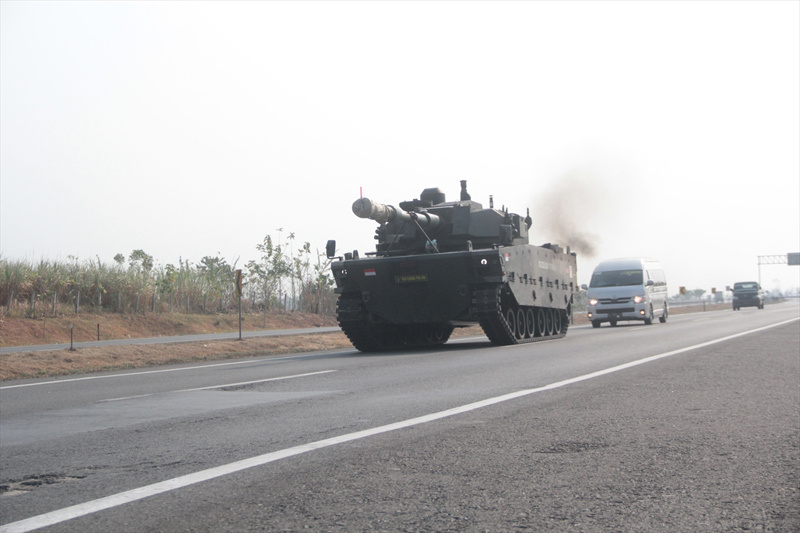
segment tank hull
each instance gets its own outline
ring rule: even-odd
[[[337,317],[343,330],[359,350],[369,351],[431,346],[445,342],[455,327],[479,323],[493,344],[502,345],[564,337],[570,317],[573,293],[577,288],[575,255],[544,247],[525,244],[477,250],[344,260],[334,262],[331,267],[339,296]]]

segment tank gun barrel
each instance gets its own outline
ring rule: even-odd
[[[373,201],[368,198],[359,198],[353,204],[352,209],[354,214],[360,218],[370,219],[380,223],[399,221],[409,222],[413,220],[417,221],[421,227],[435,228],[439,224],[440,220],[438,216],[424,211],[417,211],[407,212],[390,205],[383,204]]]

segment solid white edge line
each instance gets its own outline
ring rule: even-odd
[[[289,356],[285,357],[252,359],[190,366],[185,367],[142,371],[114,374],[94,376],[87,376],[78,378],[58,379],[51,381],[46,381],[4,386],[0,386],[1,390],[38,386],[57,385],[71,382],[115,378],[122,378],[126,377],[160,373],[206,369],[215,367],[278,361],[306,358],[319,356],[322,353],[327,354],[346,353],[353,350],[338,350],[329,352],[316,352],[307,354]]]
[[[336,370],[325,370],[320,371],[295,375],[277,377],[251,381],[226,384],[208,386],[188,389],[184,389],[125,397],[101,400],[98,403],[121,401],[152,396],[160,394],[165,394],[191,392],[216,389],[228,387],[240,386],[261,383],[291,379],[336,372]]]
[[[446,410],[378,427],[339,436],[265,454],[149,485],[4,525],[0,527],[0,533],[23,533],[83,516],[181,488],[311,451],[361,439],[450,417],[540,392],[547,391],[595,378],[675,355],[727,341],[739,337],[798,321],[800,317],[781,322],[645,358],[536,388],[519,391]]]

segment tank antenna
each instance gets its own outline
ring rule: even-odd
[[[489,197],[489,205],[490,209],[493,209],[494,207],[493,201],[493,197],[491,194]]]

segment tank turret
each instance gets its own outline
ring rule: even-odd
[[[520,245],[528,243],[528,230],[531,225],[530,215],[524,218],[517,214],[491,208],[486,209],[479,203],[471,200],[466,188],[466,180],[461,181],[461,201],[447,202],[444,193],[437,189],[425,189],[418,199],[399,203],[400,208],[379,203],[367,198],[356,199],[352,208],[357,217],[374,220],[380,224],[376,231],[376,252],[378,256],[415,254],[492,248],[503,245]]]

